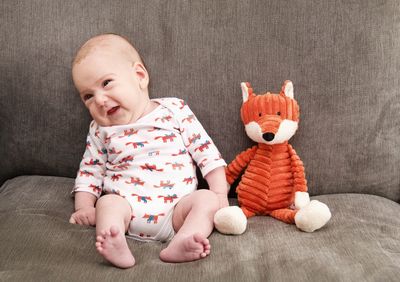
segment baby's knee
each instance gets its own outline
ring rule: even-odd
[[[198,204],[202,209],[207,208],[216,212],[218,210],[219,206],[219,200],[217,196],[213,191],[204,189],[200,189],[202,190],[197,190],[196,193],[197,193],[196,198]]]
[[[100,208],[118,205],[121,203],[119,202],[125,202],[126,200],[120,196],[118,195],[112,194],[108,194],[102,196],[98,199],[96,204],[96,208]]]

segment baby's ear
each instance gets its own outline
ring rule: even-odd
[[[139,62],[135,63],[134,63],[133,67],[135,72],[135,75],[137,75],[141,89],[147,89],[149,82],[149,76],[147,71],[143,64]]]

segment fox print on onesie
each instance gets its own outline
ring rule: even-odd
[[[87,141],[86,149],[77,178],[74,191],[85,191],[93,194],[99,198],[102,193],[110,193],[117,194],[127,199],[131,206],[132,212],[131,220],[128,231],[128,235],[142,241],[169,241],[174,235],[174,230],[172,224],[172,213],[174,207],[182,197],[196,190],[197,186],[196,167],[192,159],[196,161],[204,175],[219,166],[226,165],[215,146],[210,146],[211,142],[210,138],[189,108],[182,100],[175,98],[165,98],[152,100],[159,104],[156,109],[133,124],[104,127],[100,126],[95,122],[91,123]]]

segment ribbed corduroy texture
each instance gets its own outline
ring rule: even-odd
[[[228,180],[231,185],[243,172],[243,175],[236,190],[240,206],[247,217],[258,215],[269,215],[288,223],[294,223],[294,217],[297,212],[290,208],[294,203],[295,192],[306,192],[307,188],[303,164],[292,146],[288,144],[288,139],[277,144],[271,145],[261,143],[239,154],[228,166],[226,170]],[[279,95],[268,92],[264,94],[256,95],[248,82],[244,95],[244,100],[241,110],[242,121],[246,125],[253,123],[259,127],[260,137],[264,143],[263,134],[273,135],[272,142],[279,130],[284,130],[283,121],[299,122],[299,108],[296,100],[285,95],[285,82]]]

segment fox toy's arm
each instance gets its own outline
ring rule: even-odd
[[[307,192],[307,182],[305,176],[304,166],[303,163],[291,145],[289,143],[289,152],[291,159],[292,172],[294,176],[294,181],[295,191],[298,192]]]
[[[235,159],[227,166],[225,170],[228,183],[231,184],[238,178],[242,171],[246,168],[250,161],[254,156],[258,147],[257,145],[254,146],[244,151],[237,155]]]
[[[310,199],[307,190],[307,182],[305,176],[304,167],[303,163],[291,145],[289,143],[289,152],[291,159],[292,172],[294,177],[294,187],[295,195],[294,202],[296,209],[300,209],[306,206],[310,203]]]

